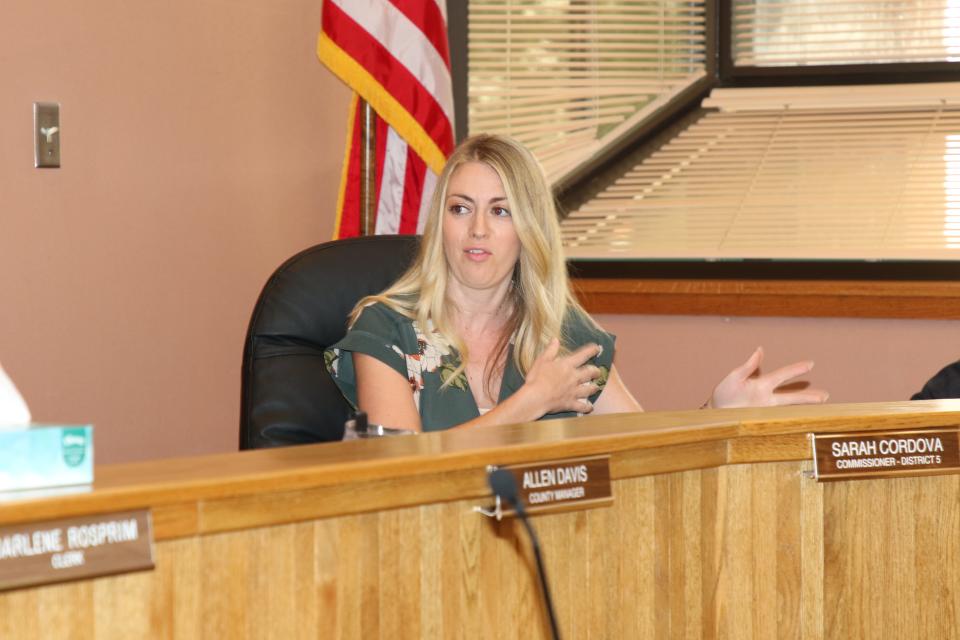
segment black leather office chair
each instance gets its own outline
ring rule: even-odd
[[[925,383],[922,389],[911,397],[911,400],[947,399],[960,398],[960,360],[941,369],[938,373]]]
[[[254,309],[245,341],[242,370],[240,449],[248,449],[338,440],[343,438],[343,426],[351,409],[328,374],[324,362],[323,350],[345,336],[348,313],[363,296],[382,291],[402,274],[414,257],[419,241],[417,236],[368,236],[324,243],[299,252],[278,268],[264,287]]]

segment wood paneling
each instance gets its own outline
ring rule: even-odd
[[[852,638],[954,637],[960,597],[956,542],[960,519],[957,476],[836,483],[823,487],[802,476],[804,461],[729,466],[617,480],[614,507],[536,517],[558,612],[566,638]],[[202,637],[261,638],[536,638],[548,636],[526,538],[512,520],[496,523],[472,512],[476,500],[457,501],[159,542],[155,571],[0,594],[0,629],[5,637],[57,638]]]
[[[818,425],[836,430],[940,426],[959,417],[951,404],[896,405],[690,413],[692,437],[674,424],[679,415],[621,416],[620,432],[603,420],[560,428],[574,455],[595,447],[612,453],[614,503],[610,507],[535,516],[561,628],[567,638],[956,638],[960,605],[960,475],[817,484],[803,473],[811,467],[802,430]],[[373,443],[365,459],[360,448],[330,448],[319,454],[339,469],[340,483],[327,483],[325,473],[300,459],[304,451],[239,454],[250,474],[270,475],[259,493],[244,494],[249,478],[221,470],[220,487],[212,489],[213,472],[176,478],[177,501],[159,489],[164,463],[144,464],[145,484],[117,481],[103,492],[129,500],[138,490],[159,501],[157,525],[167,532],[156,545],[156,570],[0,593],[0,638],[478,638],[526,639],[548,637],[530,546],[521,525],[509,519],[498,523],[474,512],[474,506],[489,504],[486,490],[474,482],[487,462],[503,458],[556,459],[555,441],[542,432],[501,451],[477,440],[440,439],[416,445],[441,451],[423,454],[416,474],[408,451],[388,442]],[[396,486],[364,467],[377,459],[393,470]],[[34,508],[45,514],[40,501],[5,507],[4,515]],[[275,464],[287,455],[292,478],[285,477]],[[506,440],[522,439],[508,429],[493,435]],[[96,490],[83,505],[101,509]],[[343,456],[357,458],[356,476]],[[202,467],[174,460],[175,469]]]
[[[957,613],[960,608],[960,566],[957,555],[958,505],[960,501],[960,479],[957,475],[926,478],[907,478],[891,481],[872,480],[831,484],[824,487],[824,519],[826,523],[824,539],[824,591],[835,598],[840,606],[825,608],[826,636],[834,638],[851,637],[889,638],[920,637],[957,637]],[[862,543],[854,547],[848,543],[852,537]]]

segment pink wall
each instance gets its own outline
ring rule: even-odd
[[[0,14],[0,359],[24,392],[39,421],[95,422],[98,462],[108,462],[232,450],[236,445],[242,340],[254,299],[271,270],[294,251],[331,237],[344,136],[348,91],[315,61],[314,48],[320,13],[320,0],[130,2],[126,1],[6,0]],[[618,363],[628,384],[649,410],[697,407],[724,373],[763,343],[773,366],[809,356],[819,363],[811,380],[833,392],[832,402],[904,399],[941,365],[957,357],[957,322],[633,316],[605,316],[599,320],[620,337]],[[62,102],[63,169],[42,171],[32,168],[31,104],[38,99]]]
[[[98,462],[105,462],[229,450],[236,447],[242,341],[252,304],[271,270],[294,251],[331,238],[349,92],[317,62],[314,51],[320,16],[320,0],[287,0],[280,2],[201,0],[158,2],[43,0],[5,0],[0,11],[0,360],[23,391],[38,421],[94,422]],[[32,102],[42,100],[61,102],[62,169],[33,169]]]
[[[709,395],[714,385],[733,367],[743,362],[757,345],[765,347],[765,371],[802,359],[814,359],[815,368],[805,379],[831,393],[830,402],[842,403],[905,400],[921,388],[924,382],[946,364],[960,358],[960,321],[863,320],[824,318],[731,318],[707,316],[624,316],[606,315],[596,317],[601,325],[618,336],[616,364],[629,388],[648,411],[697,408]]]

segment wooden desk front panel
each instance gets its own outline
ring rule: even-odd
[[[562,630],[566,638],[956,638],[960,605],[960,480],[955,476],[819,484],[801,476],[805,461],[717,467],[616,480],[614,507],[536,517]],[[539,638],[547,635],[525,535],[514,521],[494,522],[471,511],[477,500],[455,501],[160,541],[155,571],[0,593],[0,638],[512,638]]]

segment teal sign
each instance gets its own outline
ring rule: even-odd
[[[67,466],[76,467],[82,464],[86,454],[88,442],[87,430],[83,428],[65,429],[62,432],[61,443],[63,459]]]

